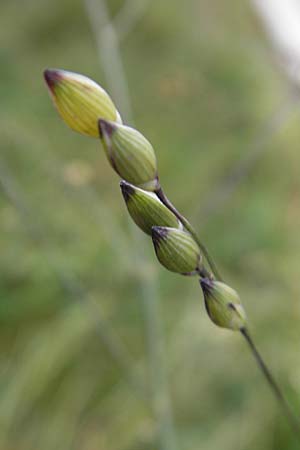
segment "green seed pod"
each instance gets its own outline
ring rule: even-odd
[[[182,225],[178,220],[174,214],[158,199],[154,193],[145,191],[130,184],[123,180],[120,183],[121,190],[129,213],[131,217],[138,227],[142,229],[147,234],[151,235],[152,231],[151,230],[154,225],[168,226],[181,229]]]
[[[87,77],[80,74],[58,69],[48,69],[44,71],[44,77],[49,89],[52,98],[58,112],[66,124],[74,130],[82,134],[99,138],[98,123],[99,118],[122,122],[121,118],[115,106],[106,91],[95,82]]]
[[[142,188],[146,190],[153,191],[158,188],[157,165],[156,157],[152,146],[148,140],[139,132],[133,128],[102,119],[99,119],[99,133],[103,143],[105,151],[111,165],[118,174],[126,181]]]
[[[217,325],[221,327],[233,330],[240,330],[245,327],[246,321],[246,315],[238,294],[235,290],[222,282],[211,280],[207,278],[202,278],[200,282],[203,291],[206,309],[211,320]]]
[[[201,262],[200,249],[190,234],[182,230],[167,227],[155,226],[152,229],[152,239],[157,257],[161,264],[170,271],[186,275],[197,275]]]

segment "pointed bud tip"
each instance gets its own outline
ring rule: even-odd
[[[218,326],[232,330],[240,330],[245,326],[246,320],[246,315],[237,292],[229,286],[222,282],[211,280],[207,278],[203,278],[200,282],[203,290],[206,310],[212,322]]]
[[[207,278],[202,278],[198,281],[200,281],[200,284],[204,292],[208,292],[212,287],[213,283],[211,279]]]
[[[159,243],[160,239],[161,240],[168,235],[168,231],[166,227],[156,226],[152,226],[152,239],[154,244]]]
[[[101,138],[104,135],[111,137],[112,135],[115,131],[117,127],[114,123],[106,120],[102,118],[101,117],[98,121],[99,134]]]
[[[44,78],[50,90],[54,90],[52,89],[61,81],[63,77],[62,76],[61,71],[53,69],[45,69],[43,75],[44,73]]]
[[[123,180],[120,181],[120,185],[122,193],[122,194],[126,203],[127,203],[130,197],[135,191],[134,186],[127,182]]]

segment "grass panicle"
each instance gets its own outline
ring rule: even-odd
[[[216,326],[240,332],[245,339],[261,371],[278,401],[292,429],[300,440],[300,427],[299,420],[292,411],[275,379],[257,349],[247,327],[245,312],[238,293],[224,282],[217,267],[206,246],[199,237],[191,224],[170,201],[160,185],[155,154],[152,145],[139,131],[125,125],[121,125],[116,108],[104,90],[94,82],[81,75],[58,70],[45,70],[45,79],[57,109],[64,121],[76,131],[93,136],[97,134],[102,142],[111,165],[121,178],[121,189],[129,214],[138,227],[148,235],[151,235],[158,260],[170,271],[186,275],[198,275],[208,316]]]

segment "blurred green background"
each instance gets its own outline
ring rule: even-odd
[[[0,336],[0,450],[180,450],[213,450],[294,449],[299,448],[241,336],[216,328],[207,318],[198,281],[169,273],[156,262],[150,240],[129,222],[115,174],[111,171],[98,141],[75,134],[62,123],[51,104],[41,73],[45,67],[57,67],[84,73],[106,87],[118,105],[121,100],[124,79],[114,70],[114,50],[124,7],[122,0],[107,1],[108,14],[116,19],[114,29],[93,27],[95,1],[63,0],[0,0]],[[171,0],[142,2],[133,0],[127,11],[137,10],[137,17],[119,43],[135,126],[152,142],[158,156],[161,181],[171,200],[194,223],[230,284],[240,291],[255,340],[295,409],[300,410],[299,304],[300,242],[299,112],[291,104],[288,82],[279,71],[257,17],[247,0]],[[230,196],[221,198],[240,163],[250,157],[249,170]],[[256,164],[250,161],[259,148]]]

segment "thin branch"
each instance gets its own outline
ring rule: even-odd
[[[157,196],[161,201],[169,210],[173,212],[175,216],[179,219],[186,229],[193,237],[199,246],[199,247],[206,259],[212,271],[214,276],[220,281],[222,281],[222,278],[215,263],[208,250],[201,240],[199,239],[197,234],[192,226],[188,220],[178,211],[165,194],[161,187],[155,192]]]
[[[144,305],[149,361],[151,372],[151,382],[153,394],[153,405],[159,430],[158,436],[161,450],[176,450],[176,439],[173,421],[173,416],[168,388],[165,353],[163,335],[163,329],[160,317],[160,303],[158,293],[157,284],[153,274],[151,278],[148,274],[140,280],[140,290]],[[121,55],[118,31],[114,28],[114,22],[110,19],[106,0],[84,0],[87,13],[97,45],[99,58],[114,99],[120,110],[122,118],[127,122],[134,123],[129,90]],[[136,242],[137,238],[135,234],[132,238],[135,242],[134,246],[137,264],[142,267],[145,265],[144,256]],[[122,28],[121,21],[128,17],[128,10],[124,9],[117,16],[115,23],[121,27],[121,33],[127,32],[126,27]],[[128,8],[134,6],[128,2],[123,8]],[[131,13],[131,17],[135,16]]]
[[[280,388],[263,359],[256,347],[247,329],[245,328],[240,330],[246,341],[258,365],[277,400],[291,427],[300,442],[300,424],[299,419],[294,413],[291,409]]]
[[[109,14],[106,2],[103,0],[84,0],[86,11],[97,47],[98,56],[105,74],[105,77],[113,98],[118,104],[122,118],[127,122],[133,124],[133,116],[128,84],[120,53],[118,37],[114,27],[109,18]]]
[[[164,450],[176,450],[177,446],[173,420],[173,414],[171,401],[169,393],[168,379],[166,363],[166,351],[164,343],[164,336],[160,304],[160,300],[156,282],[153,279],[153,272],[152,274],[152,280],[148,273],[140,289],[145,289],[142,297],[145,311],[145,322],[147,338],[147,343],[149,358],[149,367],[151,383],[151,388],[153,399],[153,406],[155,413],[158,430],[158,436],[160,444],[160,448]]]
[[[149,0],[126,0],[123,4],[119,11],[116,15],[112,20],[113,26],[118,36],[119,42],[120,42],[126,38],[128,34],[132,31],[135,26],[141,19],[143,15],[144,15],[149,3]]]

